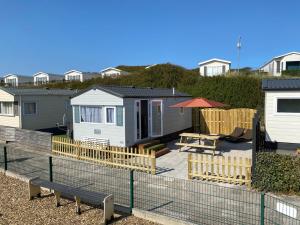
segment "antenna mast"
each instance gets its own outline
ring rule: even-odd
[[[238,71],[238,75],[239,75],[240,67],[240,57],[241,43],[241,36],[239,36],[237,44],[238,58],[238,69],[237,67]]]

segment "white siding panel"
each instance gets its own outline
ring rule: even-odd
[[[25,129],[35,130],[38,129],[43,129],[56,127],[56,123],[62,124],[63,120],[64,114],[68,115],[69,114],[68,110],[71,110],[71,108],[66,109],[66,105],[69,101],[69,96],[22,96],[22,128]],[[37,106],[37,115],[24,115],[24,102],[36,102]],[[70,120],[71,122],[71,118],[67,118]]]
[[[270,91],[265,93],[265,115],[266,135],[266,139],[272,141],[292,143],[300,143],[300,114],[280,114],[276,113],[276,104],[277,98],[293,98],[297,97],[300,98],[300,91]]]
[[[125,146],[125,121],[124,116],[126,112],[126,108],[123,111],[123,117],[124,121],[123,126],[120,126],[102,123],[73,123],[74,135],[74,139],[79,140],[86,138],[97,138],[108,139],[111,145],[118,146]],[[112,106],[123,106],[123,99],[100,90],[90,90],[82,94],[71,99],[71,106],[77,105]]]
[[[97,90],[92,89],[82,94],[71,99],[71,104],[74,105],[105,105],[112,106],[119,105],[123,105],[123,99],[119,97],[115,96],[103,91],[99,90],[95,89]]]

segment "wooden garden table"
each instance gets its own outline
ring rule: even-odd
[[[217,147],[219,138],[220,138],[220,135],[217,135],[213,134],[209,135],[194,133],[183,133],[179,135],[180,137],[180,142],[175,144],[180,147],[179,151],[181,151],[182,147],[187,147],[202,148],[206,149],[211,150],[213,151],[213,155],[215,155],[215,151]],[[195,139],[200,141],[198,143],[188,143],[188,139],[189,141],[191,139]],[[205,142],[200,143],[202,142],[201,141],[204,141],[207,140],[212,144],[210,145],[209,145]]]

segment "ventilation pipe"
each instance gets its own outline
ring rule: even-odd
[[[175,88],[173,86],[172,91],[174,97],[175,95]]]

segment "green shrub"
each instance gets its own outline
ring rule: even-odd
[[[300,193],[300,157],[287,155],[282,155],[274,153],[258,153],[257,156],[256,166],[253,178],[253,183],[254,187],[262,191],[282,192],[289,193]]]
[[[152,151],[152,150],[156,152],[164,148],[165,148],[165,144],[157,144],[159,145],[154,145],[148,148],[145,149],[151,151]]]
[[[289,76],[291,76],[300,77],[300,70],[284,70],[283,72],[282,70],[282,75]]]
[[[229,105],[233,108],[254,108],[262,111],[264,99],[264,95],[261,89],[261,84],[262,76],[258,75],[248,69],[246,70],[241,70],[239,75],[228,76],[200,77],[198,69],[189,70],[180,66],[168,64],[160,64],[145,70],[143,66],[119,66],[118,68],[124,69],[131,72],[131,74],[114,78],[108,77],[101,78],[101,77],[81,82],[51,83],[44,86],[51,88],[63,88],[84,89],[94,85],[117,85],[143,87],[170,88],[175,87],[177,90],[185,92],[195,97],[205,97],[212,100],[223,102]]]

